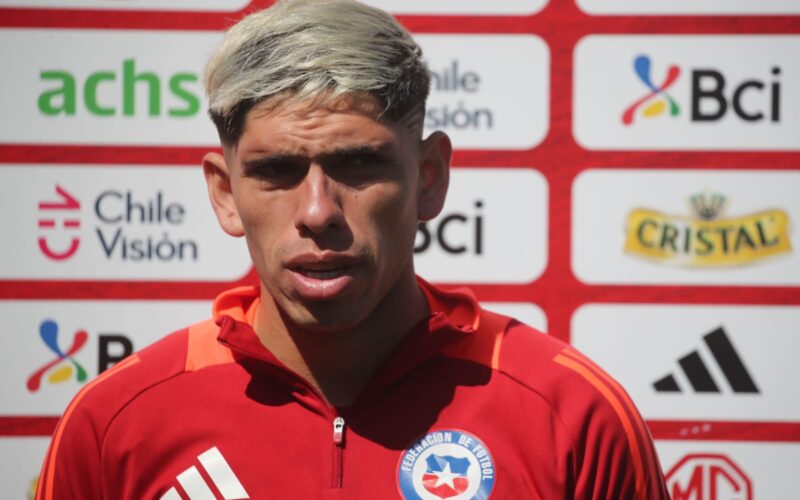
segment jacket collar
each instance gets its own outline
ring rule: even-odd
[[[431,313],[431,321],[437,317],[442,326],[466,332],[474,331],[480,326],[481,308],[472,290],[465,288],[447,290],[434,286],[418,276],[416,281],[426,297]],[[255,313],[260,303],[260,288],[256,286],[243,286],[224,291],[213,302],[212,311],[214,319],[219,325],[222,317],[227,316],[236,321],[252,326]]]
[[[435,286],[418,277],[417,281],[427,300],[431,314],[412,328],[367,385],[355,402],[354,406],[378,396],[387,387],[427,359],[442,351],[444,347],[478,330],[481,317],[481,308],[472,291],[466,288],[445,290]],[[220,326],[218,341],[230,348],[239,360],[248,360],[260,362],[286,384],[296,396],[312,397],[314,392],[308,383],[278,360],[261,342],[252,327],[254,316],[260,302],[260,288],[256,286],[233,288],[217,296],[213,306],[214,321]]]

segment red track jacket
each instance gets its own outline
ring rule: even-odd
[[[250,325],[260,296],[257,288],[240,288],[221,294],[214,303],[214,319],[181,330],[128,358],[86,385],[75,397],[58,424],[41,473],[36,500],[101,499],[394,499],[614,499],[660,500],[668,498],[654,448],[645,425],[624,390],[593,363],[567,345],[518,322],[481,309],[469,290],[446,292],[421,281],[433,314],[415,326],[350,408],[331,408],[312,386],[281,363],[261,344]]]

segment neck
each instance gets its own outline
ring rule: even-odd
[[[395,285],[366,319],[351,329],[331,332],[312,331],[303,329],[292,323],[281,312],[262,284],[262,299],[254,323],[255,329],[262,343],[285,365],[303,377],[324,396],[330,405],[340,407],[350,405],[378,368],[416,323],[429,314],[427,301],[419,288],[412,268],[402,274]]]

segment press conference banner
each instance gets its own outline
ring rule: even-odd
[[[575,346],[594,359],[626,388],[648,422],[673,497],[688,500],[786,499],[799,490],[795,464],[800,460],[800,393],[797,389],[800,319],[800,3],[790,0],[574,0],[518,0],[470,1],[374,0],[367,2],[394,13],[419,41],[431,72],[431,92],[425,117],[425,133],[443,129],[456,146],[449,196],[441,216],[418,226],[414,258],[419,274],[442,286],[470,286],[486,308],[511,315]],[[55,421],[78,389],[128,355],[179,328],[208,317],[212,299],[223,289],[258,282],[244,242],[221,232],[208,202],[199,161],[205,153],[219,148],[201,84],[204,65],[227,27],[247,13],[270,5],[270,0],[0,0],[0,63],[5,71],[0,86],[0,224],[5,236],[0,252],[0,471],[5,499],[30,498]]]

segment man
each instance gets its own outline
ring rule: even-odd
[[[234,25],[209,64],[206,79],[211,114],[221,137],[223,154],[210,153],[202,160],[211,202],[225,232],[245,237],[261,286],[231,290],[216,298],[213,319],[184,329],[135,354],[87,385],[67,408],[57,428],[40,479],[39,499],[372,498],[667,499],[654,448],[644,425],[625,392],[596,366],[566,345],[513,320],[482,310],[469,290],[445,291],[415,277],[412,254],[417,225],[438,215],[445,200],[451,145],[443,132],[421,138],[429,79],[418,46],[390,15],[348,0],[281,2]]]

